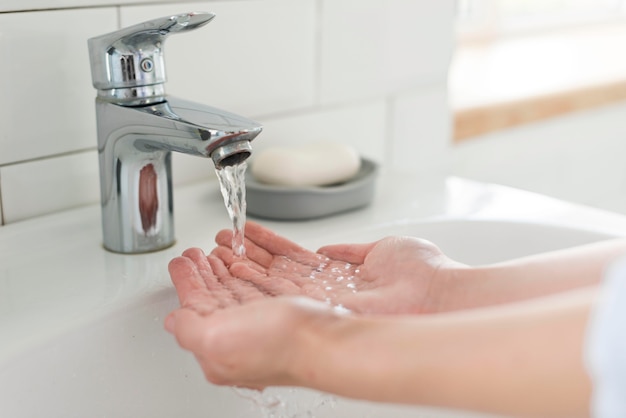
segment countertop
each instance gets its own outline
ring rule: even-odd
[[[94,205],[0,227],[0,363],[0,367],[14,355],[59,333],[124,309],[165,298],[176,304],[176,299],[167,270],[168,261],[188,247],[200,247],[209,252],[213,247],[213,238],[218,230],[231,227],[216,181],[208,181],[175,189],[175,216],[177,243],[167,250],[143,255],[121,255],[105,251],[101,246],[100,206]],[[409,182],[407,174],[387,172],[380,175],[372,204],[364,209],[306,222],[281,222],[253,219],[306,246],[308,242],[319,242],[321,234],[327,236],[372,225],[413,220],[444,219],[516,220],[556,224],[616,234],[626,234],[626,216],[568,203],[547,197],[501,186],[479,183],[459,178],[432,175],[416,176]]]

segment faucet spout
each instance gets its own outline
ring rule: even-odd
[[[217,168],[242,162],[250,156],[252,151],[250,143],[262,130],[261,125],[243,117],[212,107],[172,97],[160,103],[141,106],[123,106],[96,98],[96,106],[100,167],[103,238],[105,249],[122,253],[141,253],[164,249],[174,244],[173,199],[171,167],[171,152],[178,152],[212,159]]]
[[[261,132],[262,128],[258,123],[238,115],[216,108],[169,96],[165,101],[155,104],[140,106],[121,106],[97,99],[97,113],[103,123],[98,125],[105,130],[98,135],[105,140],[116,131],[123,135],[126,130],[134,130],[134,134],[149,133],[144,139],[137,139],[136,147],[146,149],[160,149],[205,157],[211,157],[218,168],[222,166],[245,160],[251,153],[249,142]]]

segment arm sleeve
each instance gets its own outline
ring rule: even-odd
[[[621,259],[609,268],[603,283],[599,300],[591,315],[588,327],[585,352],[587,368],[593,384],[593,390],[591,408],[591,415],[595,418],[626,418],[626,259]]]

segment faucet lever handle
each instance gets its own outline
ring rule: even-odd
[[[166,80],[163,56],[163,43],[170,34],[183,32],[202,27],[213,19],[216,15],[206,12],[191,12],[151,20],[96,37],[90,38],[88,42],[93,86],[100,90],[123,89],[141,87],[164,83]]]

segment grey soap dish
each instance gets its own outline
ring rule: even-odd
[[[370,203],[374,194],[375,179],[378,172],[378,167],[376,163],[370,160],[362,158],[360,169],[354,177],[347,181],[336,185],[313,187],[314,186],[302,187],[271,185],[258,182],[248,169],[246,176],[247,213],[254,216],[277,220],[302,220],[318,218],[363,207]]]

